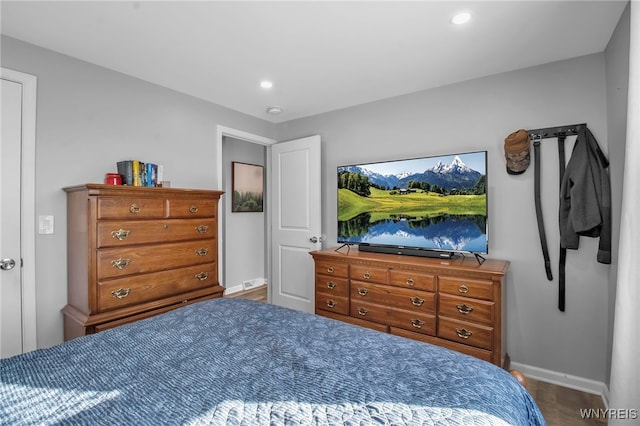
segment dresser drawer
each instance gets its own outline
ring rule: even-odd
[[[97,219],[144,219],[163,218],[165,214],[165,200],[156,198],[127,198],[105,197],[98,197],[97,202]]]
[[[435,276],[430,274],[424,274],[407,271],[391,269],[389,273],[389,284],[404,287],[435,292]]]
[[[100,248],[159,242],[170,242],[187,240],[211,238],[216,232],[217,223],[215,219],[176,219],[171,220],[127,221],[102,221],[97,224],[97,246]]]
[[[136,321],[143,319],[152,317],[156,315],[189,305],[195,303],[211,299],[221,297],[217,292],[216,294],[198,298],[186,300],[156,309],[138,314],[129,316],[119,320],[99,324],[95,326],[95,332],[99,332]]]
[[[217,267],[213,262],[196,266],[134,276],[130,277],[98,282],[97,300],[99,312],[125,307],[163,298],[217,284]]]
[[[440,293],[444,293],[486,300],[493,300],[493,283],[489,280],[480,280],[442,276],[438,276],[438,288]]]
[[[349,274],[349,268],[348,264],[344,263],[327,261],[322,260],[315,263],[315,269],[316,273],[326,275],[332,276],[343,277],[347,278]]]
[[[352,300],[350,313],[352,317],[364,320],[372,321],[377,323],[390,325],[406,329],[425,334],[436,335],[436,319],[435,315],[427,313],[418,313],[390,308],[386,306],[360,301]]]
[[[438,337],[481,348],[491,350],[493,343],[493,328],[477,324],[445,318],[439,315],[438,320]]]
[[[426,313],[418,313],[401,310],[392,310],[388,312],[387,324],[397,327],[419,333],[434,336],[436,335],[436,319],[435,315]]]
[[[331,312],[318,310],[316,313],[318,315],[359,326],[385,333],[389,331],[387,325],[375,323],[370,321],[362,320],[346,315],[336,314]]]
[[[97,276],[99,280],[124,276],[133,274],[151,272],[199,264],[215,262],[217,258],[217,246],[215,240],[202,240],[197,241],[128,247],[122,248],[101,249],[97,251]]]
[[[386,284],[388,281],[388,269],[386,268],[374,267],[366,265],[351,265],[350,270],[350,278],[353,280],[367,281],[381,283]]]
[[[349,291],[349,283],[347,278],[341,278],[323,275],[324,274],[316,274],[316,278],[315,283],[317,292],[323,293],[337,297],[348,297]]]
[[[390,333],[393,334],[408,338],[421,341],[453,350],[482,359],[488,362],[492,362],[492,352],[490,351],[463,344],[461,344],[447,340],[423,334],[419,334],[414,332],[399,328],[394,327],[390,327]]]
[[[355,300],[351,299],[350,315],[355,318],[371,321],[383,324],[387,324],[388,316],[387,312],[388,308],[382,305],[370,303],[360,300]]]
[[[492,302],[482,301],[482,300],[449,295],[441,292],[439,299],[439,313],[445,316],[465,321],[486,323],[485,324],[491,325],[495,322],[494,314],[495,304]]]
[[[217,200],[211,199],[212,200],[202,199],[167,199],[168,209],[168,217],[173,218],[205,217],[210,217],[214,218],[217,214]]]
[[[409,289],[400,288],[386,285],[375,284],[351,280],[351,300],[378,304],[414,312],[435,312],[436,308],[435,297],[435,293]]]
[[[321,310],[333,312],[340,314],[347,315],[349,314],[349,301],[348,297],[337,297],[333,295],[322,293],[317,293],[315,296],[315,304],[316,310]]]

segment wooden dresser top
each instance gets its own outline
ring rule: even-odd
[[[436,270],[440,268],[449,273],[453,270],[470,273],[497,275],[505,275],[508,269],[510,262],[505,260],[491,259],[486,259],[481,265],[473,255],[462,256],[462,254],[452,259],[441,259],[416,256],[369,252],[363,252],[353,247],[348,250],[346,246],[338,250],[330,248],[309,253],[315,258],[321,257],[325,259],[339,260],[354,263],[360,263],[373,262],[381,264],[387,264],[390,268],[395,265],[412,268],[427,267],[432,268]]]
[[[91,183],[62,188],[68,193],[82,191],[88,191],[88,195],[101,195],[118,196],[131,195],[156,196],[162,197],[170,195],[207,197],[218,197],[224,193],[224,191],[199,189],[191,189],[164,187],[148,187],[138,186],[116,185],[111,185]]]

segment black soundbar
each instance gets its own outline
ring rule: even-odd
[[[447,251],[430,250],[417,248],[413,248],[398,246],[388,246],[372,245],[363,243],[358,245],[359,251],[403,255],[427,257],[431,258],[452,259],[456,257],[456,253]]]

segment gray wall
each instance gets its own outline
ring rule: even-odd
[[[1,66],[37,76],[36,206],[36,215],[55,215],[55,235],[36,235],[37,347],[46,347],[62,342],[62,317],[60,311],[66,304],[66,199],[62,187],[90,182],[102,183],[106,172],[114,172],[117,160],[136,159],[164,164],[165,178],[175,187],[218,189],[215,165],[217,161],[216,125],[221,125],[268,137],[274,136],[275,126],[265,121],[119,73],[3,36],[1,58]]]
[[[285,140],[319,133],[323,141],[323,231],[328,237],[327,247],[336,243],[336,169],[339,165],[488,149],[489,257],[510,260],[507,305],[507,349],[513,361],[553,371],[603,382],[607,375],[609,303],[609,266],[595,263],[597,240],[582,238],[580,250],[567,253],[567,306],[565,314],[557,309],[557,281],[549,282],[545,277],[537,231],[533,197],[533,166],[524,175],[514,176],[506,174],[503,153],[503,139],[510,133],[520,128],[530,129],[587,122],[605,152],[608,147],[608,135],[604,53],[587,56],[465,82],[279,124],[277,140]],[[557,278],[558,238],[558,157],[555,139],[542,143],[543,208],[554,274]],[[568,151],[575,138],[568,139]]]
[[[266,235],[265,213],[267,208],[266,201],[267,194],[264,195],[265,204],[262,212],[231,212],[231,195],[224,199],[224,214],[222,218],[224,222],[224,282],[227,289],[242,285],[244,280],[253,280],[257,278],[266,278],[266,257],[265,253]],[[266,150],[265,146],[227,137],[223,137],[222,151],[223,177],[224,190],[227,194],[232,194],[232,161],[250,164],[265,166]]]
[[[618,189],[612,192],[613,241],[612,263],[609,276],[608,324],[607,359],[606,383],[608,384],[611,366],[611,352],[613,336],[614,314],[616,292],[619,236],[622,198],[623,174],[626,138],[629,67],[630,26],[630,4],[628,4],[605,50],[606,68],[608,139],[610,140],[608,156],[611,163],[610,170],[611,186]]]

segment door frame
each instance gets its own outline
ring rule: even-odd
[[[269,147],[277,142],[276,140],[253,134],[240,130],[220,125],[217,125],[216,135],[217,179],[217,190],[224,190],[223,185],[222,143],[225,136],[240,140],[265,146],[267,147],[266,164],[270,164],[271,154]],[[271,172],[270,167],[265,167],[265,194],[267,194],[264,212],[266,230],[265,240],[266,248],[269,248],[271,244],[271,230],[270,226],[266,226],[271,220],[271,207],[269,201]],[[218,237],[218,275],[219,281],[223,286],[222,279],[225,265],[224,260],[223,239]],[[271,255],[270,250],[265,249],[267,270],[266,275],[268,283],[271,283]],[[226,235],[223,232],[223,220],[218,220],[218,236]],[[270,302],[270,297],[271,285],[269,285],[268,297]],[[220,212],[218,217],[221,217]]]
[[[22,352],[28,352],[37,349],[36,294],[36,280],[35,231],[36,227],[35,204],[35,175],[36,129],[36,105],[37,77],[32,75],[1,67],[1,78],[18,83],[22,85],[22,129],[21,152],[21,243],[22,317]]]

